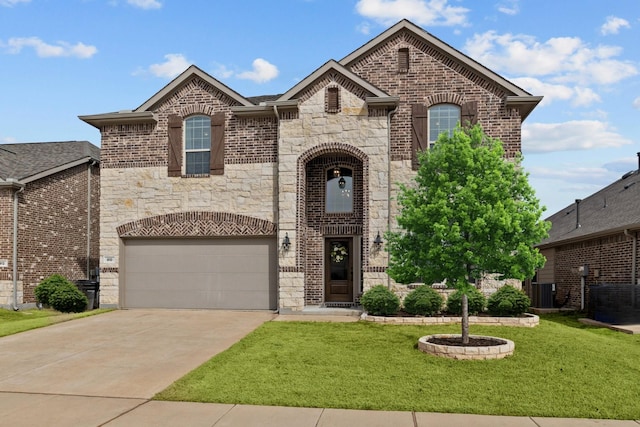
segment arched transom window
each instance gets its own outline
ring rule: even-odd
[[[350,168],[335,167],[328,170],[326,174],[326,186],[325,211],[328,213],[348,213],[353,212],[353,172]]]

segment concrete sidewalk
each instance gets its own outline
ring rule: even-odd
[[[640,422],[632,421],[526,417],[509,417],[478,415],[331,409],[279,407],[183,402],[167,402],[133,399],[13,393],[0,392],[0,424],[14,427],[39,426],[89,427],[96,426],[120,427],[127,426],[171,427],[175,426],[258,427],[471,427],[639,427]]]
[[[233,344],[263,323],[270,320],[339,321],[357,321],[357,316],[313,315],[278,316],[268,312],[254,312],[199,310],[120,310],[0,338],[0,424],[15,427],[25,426],[80,427],[106,426],[207,426],[356,427],[362,426],[423,427],[477,426],[482,427],[640,427],[640,422],[632,421],[515,417],[451,414],[254,406],[244,405],[150,401],[151,397],[185,374]]]

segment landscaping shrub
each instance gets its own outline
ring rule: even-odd
[[[364,293],[360,299],[360,302],[368,314],[375,315],[379,315],[383,316],[395,314],[400,309],[400,300],[393,292],[383,285],[376,285]]]
[[[435,290],[429,286],[425,285],[421,285],[410,292],[404,299],[404,308],[409,314],[427,316],[431,316],[437,313],[441,310],[444,298]]]
[[[523,292],[510,285],[505,285],[488,298],[488,310],[492,315],[499,316],[519,316],[526,312],[530,305],[530,298]]]
[[[50,305],[50,297],[57,288],[59,286],[66,283],[69,283],[66,278],[58,274],[54,274],[41,281],[37,286],[34,291],[36,298],[38,302],[44,305]]]
[[[468,311],[469,315],[475,315],[484,311],[487,302],[485,296],[477,289],[474,287],[468,291]],[[447,312],[456,315],[462,315],[462,291],[456,290],[447,298]]]
[[[73,283],[66,281],[66,283],[59,284],[55,289],[51,295],[49,295],[49,303],[53,309],[62,312],[74,312],[78,313],[83,311],[87,308],[88,301],[86,297]]]

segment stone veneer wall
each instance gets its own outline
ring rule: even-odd
[[[167,177],[166,167],[111,169],[103,169],[101,201],[102,205],[101,228],[101,303],[117,305],[119,300],[119,289],[118,285],[120,241],[117,228],[125,224],[159,215],[193,211],[204,212],[230,212],[274,222],[274,183],[275,165],[268,163],[226,165],[224,175],[194,178]],[[189,235],[187,231],[180,231],[176,229],[173,234],[165,237],[177,237]]]
[[[319,194],[307,194],[307,164],[320,157],[335,154],[339,158],[350,162],[349,157],[362,163],[362,188],[367,197],[362,199],[362,222],[364,287],[371,286],[372,277],[369,273],[386,267],[386,257],[370,252],[370,245],[379,229],[382,234],[388,227],[388,140],[386,115],[370,116],[364,101],[366,94],[346,84],[338,84],[328,76],[323,76],[308,92],[301,94],[298,115],[287,119],[281,113],[278,155],[279,191],[279,230],[278,241],[282,240],[287,232],[292,242],[290,250],[282,254],[280,261],[280,309],[301,310],[304,306],[306,294],[308,303],[318,303],[317,280],[308,275],[306,253],[307,245],[322,257],[323,234],[311,235],[307,229],[307,207]],[[325,112],[325,90],[326,86],[339,87],[340,113],[329,113]],[[320,271],[315,263],[313,268]]]

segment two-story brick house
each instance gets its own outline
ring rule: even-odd
[[[34,288],[45,278],[55,273],[60,274],[72,280],[93,278],[98,265],[99,215],[99,171],[100,149],[86,141],[0,144],[0,306],[19,308],[26,304],[35,305]]]
[[[102,131],[101,194],[101,303],[130,307],[169,307],[301,310],[307,306],[350,306],[366,288],[382,283],[401,289],[385,274],[388,258],[379,236],[394,226],[397,209],[395,198],[399,183],[410,183],[415,174],[417,150],[428,148],[442,131],[450,131],[460,121],[480,122],[490,135],[503,140],[507,157],[520,153],[521,123],[540,100],[405,19],[339,61],[330,60],[282,95],[247,99],[193,65],[135,110],[80,117]]]

